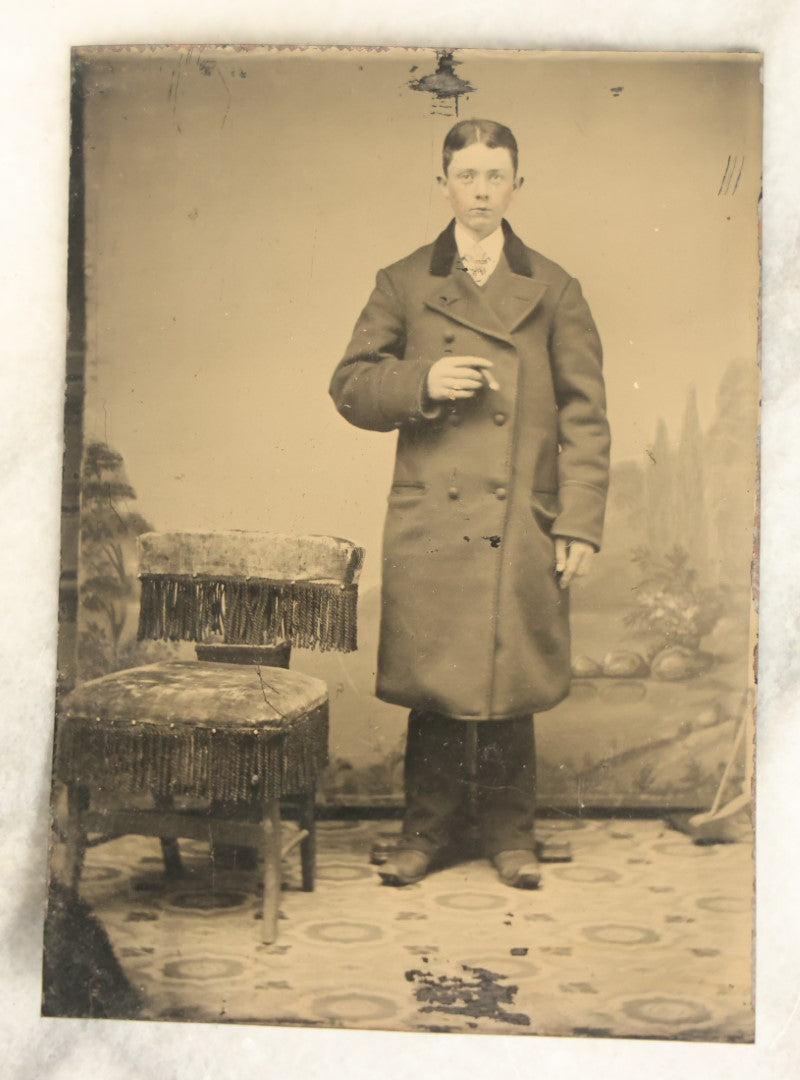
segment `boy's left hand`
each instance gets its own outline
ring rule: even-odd
[[[583,577],[588,573],[594,550],[592,545],[584,541],[559,536],[555,538],[555,571],[559,578],[559,586],[563,589],[567,589],[574,577]]]

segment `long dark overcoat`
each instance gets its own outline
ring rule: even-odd
[[[504,221],[504,254],[484,287],[478,288],[460,264],[452,222],[436,241],[378,273],[377,283],[331,382],[331,394],[341,414],[356,427],[379,431],[398,430],[397,456],[384,533],[382,606],[377,695],[385,701],[465,719],[502,719],[551,708],[567,695],[570,681],[568,595],[555,580],[554,535],[578,538],[600,547],[608,478],[609,431],[606,418],[600,338],[577,281],[557,265],[526,247]],[[434,405],[424,395],[430,365],[448,353],[489,358],[499,389],[482,388],[473,399]]]

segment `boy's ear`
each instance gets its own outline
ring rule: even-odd
[[[451,196],[447,184],[447,178],[441,175],[436,177],[437,186],[442,196],[446,202],[451,203]]]
[[[515,181],[514,187],[517,191],[522,188],[522,187],[526,179],[522,176],[519,176]]]

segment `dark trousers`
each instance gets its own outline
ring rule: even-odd
[[[534,850],[535,778],[535,752],[533,718],[529,716],[510,720],[467,722],[420,710],[412,710],[409,717],[405,764],[406,807],[402,833],[402,846],[433,854],[458,841],[469,820],[468,729],[472,723],[477,727],[477,776],[474,780],[475,804],[484,852],[489,857],[503,850]]]

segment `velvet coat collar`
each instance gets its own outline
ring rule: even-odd
[[[444,277],[449,275],[458,256],[458,251],[455,239],[455,218],[438,237],[434,243],[429,272],[434,275]],[[503,218],[502,225],[505,239],[503,249],[508,265],[513,273],[530,278],[533,274],[530,257],[524,244],[516,235],[507,221]]]

